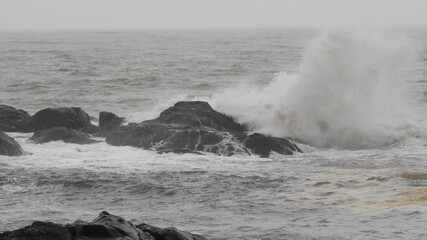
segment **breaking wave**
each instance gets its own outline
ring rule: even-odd
[[[318,36],[307,49],[303,59],[296,73],[290,74],[283,72],[279,74],[267,85],[262,87],[246,86],[235,87],[214,95],[211,102],[218,110],[234,117],[237,121],[247,124],[252,130],[280,137],[290,137],[318,147],[329,147],[341,149],[358,149],[379,147],[391,144],[407,136],[411,130],[411,122],[414,118],[407,95],[406,86],[408,79],[407,68],[413,59],[414,54],[410,40],[406,35],[395,32],[383,32],[364,29],[339,29],[325,32]]]

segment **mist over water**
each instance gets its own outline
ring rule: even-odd
[[[316,37],[306,50],[297,72],[290,74],[281,71],[267,86],[260,87],[240,86],[217,94],[213,99],[214,105],[219,109],[234,117],[239,121],[251,126],[252,130],[280,137],[290,137],[315,146],[350,149],[373,148],[388,145],[407,136],[406,129],[412,122],[414,112],[411,111],[411,101],[407,96],[408,68],[414,59],[414,51],[410,39],[402,33],[359,29],[339,29],[325,32]]]

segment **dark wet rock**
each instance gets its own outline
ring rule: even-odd
[[[110,112],[102,111],[99,114],[99,124],[100,134],[103,136],[116,129],[123,123],[125,118],[117,116],[116,114]]]
[[[24,154],[24,152],[22,148],[18,142],[17,142],[11,137],[4,133],[5,132],[0,131],[0,155],[13,156],[19,156]]]
[[[97,224],[102,225],[109,226],[115,229],[122,234],[127,236],[133,239],[138,240],[139,238],[138,236],[140,232],[137,228],[135,228],[133,224],[127,221],[123,218],[118,216],[113,215],[103,210],[95,220],[93,220],[91,224]]]
[[[178,102],[172,107],[162,112],[158,118],[140,123],[133,123],[118,128],[106,136],[107,143],[117,146],[131,146],[158,151],[160,153],[170,152],[181,153],[194,153],[207,152],[225,156],[230,156],[235,154],[250,155],[253,153],[267,158],[272,150],[281,154],[292,154],[296,151],[300,151],[298,147],[286,139],[268,137],[260,134],[254,134],[248,137],[246,134],[246,127],[237,123],[230,117],[216,111],[206,102],[195,101],[197,102]]]
[[[32,132],[32,129],[30,123],[32,121],[32,117],[25,111],[20,109],[16,109],[10,106],[2,105],[0,105],[0,130],[7,132]]]
[[[193,234],[173,228],[159,228],[145,224],[134,226],[131,222],[127,221],[121,217],[102,211],[97,218],[90,223],[79,220],[71,224],[63,225],[47,222],[35,222],[31,225],[17,230],[0,233],[0,240],[85,240],[205,240],[207,239],[199,235]]]
[[[180,129],[176,131],[172,131],[171,136],[164,141],[158,145],[156,150],[160,151],[167,150],[172,150],[175,152],[182,152],[188,149],[188,152],[195,151],[201,151],[210,152],[205,149],[205,147],[214,145],[219,144],[224,138],[224,136],[217,132],[211,130],[207,128],[190,128],[188,129]]]
[[[207,240],[207,239],[200,235],[190,233],[185,231],[181,231],[177,229],[172,227],[168,228],[161,228],[153,226],[144,223],[137,226],[137,228],[138,228],[144,232],[149,234],[154,237],[155,240]]]
[[[205,127],[212,128],[219,131],[230,132],[242,132],[246,130],[245,126],[241,125],[237,123],[230,117],[216,111],[206,102],[198,101],[180,101],[182,102],[177,102],[174,106],[169,108],[162,112],[156,120],[158,122],[169,124],[179,125],[187,127]]]
[[[244,146],[253,151],[253,152],[261,157],[269,157],[270,153],[273,151],[277,153],[287,155],[291,155],[295,152],[302,152],[298,146],[290,141],[286,139],[282,138],[271,137],[256,133],[250,135],[242,142]]]
[[[172,131],[168,129],[167,125],[159,123],[146,121],[140,124],[130,124],[126,126],[122,126],[112,133],[107,136],[106,141],[110,144],[116,146],[130,146],[137,147],[145,149],[150,149],[160,142],[166,139],[172,135]]]
[[[67,143],[85,144],[89,144],[97,141],[91,139],[89,134],[75,130],[66,128],[67,127],[52,127],[54,128],[50,128],[37,131],[34,134],[30,139],[31,140],[36,143],[39,144],[45,143],[53,141],[63,141]]]
[[[244,150],[235,135],[241,134],[245,127],[237,123],[231,118],[212,109],[208,103],[204,102],[178,102],[172,107],[162,112],[158,118],[137,124],[130,124],[126,126],[121,126],[107,136],[106,140],[109,144],[117,146],[132,146],[141,148],[154,150],[163,153],[167,152],[184,153],[188,153],[209,152],[221,155],[231,155],[238,151],[247,155],[248,151]]]
[[[224,155],[228,156],[234,154],[234,150],[238,151],[242,153],[247,153],[247,151],[241,149],[240,144],[232,134],[224,132],[219,132],[213,129],[204,127],[198,128],[185,127],[169,124],[160,123],[154,120],[150,120],[139,124],[132,124],[127,126],[123,126],[108,135],[106,139],[107,143],[116,146],[130,146],[157,151],[161,153],[169,152],[184,153],[194,153],[200,151],[214,153],[220,155]],[[229,147],[234,145],[234,147]]]
[[[79,129],[83,128],[87,125],[91,124],[89,115],[80,108],[76,107],[63,107],[61,108],[48,108],[41,110],[34,115],[33,116],[33,121],[32,125],[35,130],[40,130],[55,127],[65,127],[71,129]]]
[[[13,231],[7,232],[0,234],[0,240],[71,240],[72,238],[70,233],[64,226],[57,224],[49,222],[42,222],[36,221],[32,225]]]

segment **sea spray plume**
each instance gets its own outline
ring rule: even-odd
[[[243,93],[229,90],[224,93],[215,95],[212,101],[216,108],[234,117],[242,123],[248,124],[253,130],[281,137],[291,137],[319,147],[329,147],[351,149],[370,148],[383,146],[391,143],[404,136],[396,129],[405,123],[406,110],[404,98],[405,94],[405,80],[402,75],[406,66],[412,58],[409,38],[396,33],[341,29],[326,32],[317,37],[307,49],[297,74],[291,75],[284,73],[280,74],[268,85],[261,89],[252,89]]]

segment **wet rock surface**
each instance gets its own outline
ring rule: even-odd
[[[71,224],[64,225],[48,222],[43,222],[37,221],[29,226],[17,230],[0,233],[0,240],[207,240],[202,236],[179,230],[175,228],[159,228],[143,223],[136,226],[130,222],[119,216],[113,215],[107,212],[102,211],[99,216],[90,223],[79,220]]]
[[[79,131],[73,129],[69,129],[65,127],[54,127],[47,129],[36,131],[32,137],[30,137],[30,140],[38,144],[46,143],[48,142],[61,140],[67,143],[88,144],[96,142],[95,140],[91,139],[89,134]]]
[[[230,117],[224,114],[218,112],[213,109],[207,102],[197,101],[180,101],[182,102],[177,102],[174,106],[169,108],[162,112],[158,118],[154,120],[161,123],[178,125],[188,127],[206,127],[214,129],[218,131],[231,132],[242,132],[246,130],[245,126],[241,125],[237,123]]]
[[[4,133],[5,132],[0,131],[0,155],[13,156],[19,156],[24,154],[24,152],[22,148],[18,142],[17,142],[11,137]]]
[[[64,107],[60,108],[48,108],[41,110],[33,115],[33,119],[32,126],[34,130],[41,130],[54,127],[65,127],[71,129],[79,129],[91,124],[89,115],[80,108],[76,107]]]
[[[117,116],[117,115],[111,112],[103,111],[102,110],[99,114],[99,127],[100,135],[102,136],[106,136],[106,135],[114,130],[115,130],[123,123],[125,118]]]
[[[289,140],[282,138],[271,137],[256,133],[250,135],[245,139],[243,141],[244,146],[252,150],[253,152],[261,157],[269,157],[270,153],[273,151],[277,153],[287,155],[291,155],[295,152],[302,152],[300,148]]]
[[[29,125],[32,120],[32,116],[27,113],[26,111],[9,106],[5,105],[0,105],[0,130],[7,132],[31,132],[32,130],[30,126]]]
[[[137,123],[130,123],[124,126],[124,118],[110,112],[103,111],[99,113],[99,127],[91,124],[90,116],[80,108],[76,107],[48,108],[41,110],[32,116],[22,110],[18,110],[8,106],[0,105],[0,127],[16,131],[37,131],[30,139],[37,143],[42,143],[60,140],[69,143],[88,144],[94,142],[89,135],[105,137],[108,144],[116,146],[131,146],[163,153],[186,153],[203,154],[203,152],[226,156],[238,154],[243,155],[258,155],[262,157],[268,157],[272,151],[281,154],[290,155],[302,151],[289,139],[271,137],[256,133],[249,135],[247,126],[237,123],[230,117],[213,109],[207,102],[197,101],[182,101],[160,113],[158,118]]]
[[[201,152],[207,152],[227,156],[238,154],[249,155],[254,154],[264,157],[268,157],[272,151],[282,154],[288,155],[301,151],[296,145],[289,140],[282,138],[276,138],[258,134],[253,134],[249,136],[246,135],[247,128],[237,123],[230,117],[216,111],[206,102],[194,101],[196,102],[179,102],[162,112],[158,118],[140,123],[133,123],[118,128],[107,136],[106,140],[109,144],[117,146],[130,146],[153,150],[160,152],[190,153]]]

